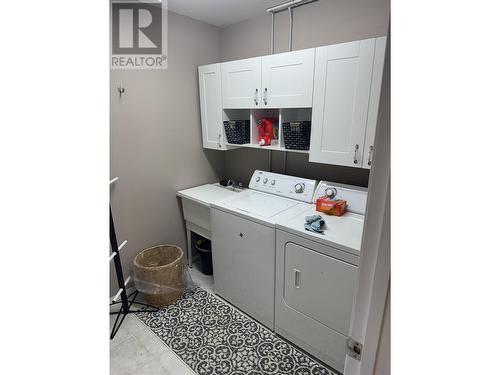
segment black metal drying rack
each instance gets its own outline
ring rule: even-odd
[[[110,339],[114,338],[125,318],[128,314],[138,312],[155,312],[159,310],[156,307],[151,305],[135,301],[136,298],[139,292],[136,290],[129,295],[127,295],[126,284],[124,277],[119,253],[120,249],[118,245],[111,207],[110,204],[110,235],[111,251],[112,251],[110,259],[114,261],[119,290],[115,298],[119,295],[120,296],[120,300],[110,302],[110,307],[119,304],[121,304],[120,310],[110,312],[110,315],[117,315],[110,335]],[[142,310],[132,310],[131,308],[133,304],[142,306]],[[146,310],[144,307],[151,308]]]

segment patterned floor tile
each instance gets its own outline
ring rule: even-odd
[[[153,313],[140,313],[136,315],[191,368],[199,375],[253,375],[276,374],[315,375],[334,375],[335,373],[295,347],[205,290],[198,288],[192,292],[186,292],[180,300],[164,309]]]

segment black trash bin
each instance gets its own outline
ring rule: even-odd
[[[213,275],[212,258],[211,245],[211,241],[193,232],[192,233],[191,244],[194,249],[199,253],[200,257],[201,272],[206,275]]]

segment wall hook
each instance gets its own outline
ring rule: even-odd
[[[125,91],[125,88],[120,85],[118,88],[118,91],[120,96],[120,98]]]

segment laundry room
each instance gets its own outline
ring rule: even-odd
[[[167,69],[133,70],[114,65],[111,71],[111,147],[110,190],[113,242],[110,278],[111,317],[110,322],[110,365],[112,374],[139,373],[145,369],[177,366],[202,375],[209,367],[221,368],[220,373],[264,373],[273,369],[282,374],[310,373],[345,373],[346,362],[357,360],[346,352],[347,342],[356,342],[349,331],[356,289],[370,174],[377,169],[380,199],[373,203],[382,214],[387,196],[389,162],[388,121],[389,79],[389,1],[253,1],[168,1],[168,7],[168,65]],[[181,311],[177,325],[169,324],[170,311],[185,304],[192,307]],[[167,335],[182,330],[187,319],[195,319],[198,331]],[[131,312],[149,308],[147,313],[126,314],[122,305],[129,302]],[[151,336],[152,347],[140,341],[144,330]],[[191,350],[179,344],[178,340],[197,343]],[[388,288],[388,272],[380,287]],[[378,316],[380,327],[389,314]],[[383,308],[389,302],[386,297],[379,302]],[[170,351],[156,353],[165,344]],[[131,349],[136,360],[131,366]],[[203,323],[214,318],[213,326]],[[208,363],[204,357],[213,352]]]
[[[495,14],[448,1],[409,3],[387,0],[99,0],[77,4],[56,0],[52,3],[21,1],[0,26],[10,51],[2,61],[6,130],[0,138],[4,182],[0,213],[7,215],[1,242],[5,246],[2,277],[8,314],[0,331],[12,350],[0,362],[5,374],[28,373],[139,375],[169,374],[216,375],[356,375],[494,373],[488,360],[474,361],[470,344],[486,349],[500,310],[492,305],[498,287],[494,246],[496,199],[478,184],[492,181],[497,137],[479,129],[481,123],[494,130],[498,65],[490,54]],[[478,21],[477,30],[462,27],[473,18]],[[473,327],[473,320],[487,323],[488,329]],[[472,75],[468,67],[484,56]],[[17,19],[21,22],[3,30],[4,24]],[[484,95],[482,83],[494,92]]]
[[[363,227],[371,168],[378,161],[383,185],[388,183],[388,143],[382,140],[380,153],[374,146],[378,118],[385,122],[378,132],[387,134],[388,120],[389,50],[387,41],[389,26],[389,1],[381,0],[368,2],[296,1],[281,3],[274,1],[240,2],[215,1],[208,2],[168,1],[168,69],[149,70],[111,69],[111,175],[110,198],[121,272],[116,276],[114,258],[111,262],[110,297],[123,302],[122,293],[130,293],[128,299],[150,292],[148,280],[138,280],[138,253],[182,257],[186,281],[174,295],[192,302],[198,292],[209,291],[206,302],[233,309],[229,319],[246,319],[274,337],[307,361],[309,370],[344,372]],[[135,343],[125,333],[134,318],[115,315],[111,319],[111,372],[117,374],[132,370],[123,366],[124,351]],[[228,373],[259,371],[259,348],[266,340],[256,346],[228,347],[232,358],[249,349],[254,362],[231,362]],[[195,372],[207,364],[190,350],[173,351]],[[211,342],[212,329],[203,330],[204,346],[217,350],[220,337]],[[303,364],[292,361],[279,373],[296,373]],[[273,350],[269,367],[278,366],[286,359]],[[136,369],[162,361],[156,358],[137,360]],[[217,327],[219,335],[231,337],[230,332]],[[171,338],[162,339],[170,348],[176,347]],[[328,304],[321,298],[326,291],[332,296]],[[225,366],[223,355],[212,365]],[[166,327],[162,327],[153,331],[159,338]],[[240,331],[243,336],[254,334],[253,329]],[[148,327],[149,317],[140,318]],[[196,336],[184,335],[180,339],[192,339]]]

